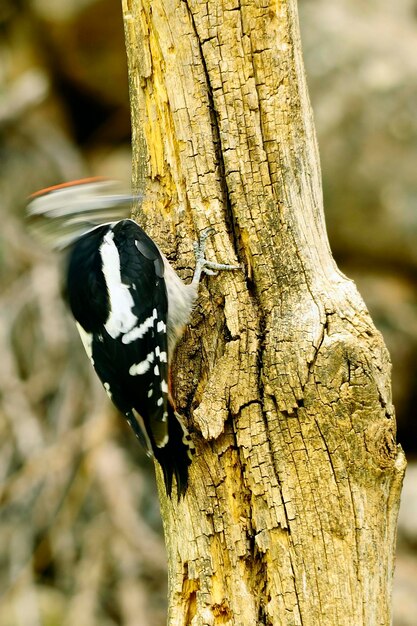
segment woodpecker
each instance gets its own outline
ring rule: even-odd
[[[109,221],[126,213],[135,196],[113,193],[113,182],[105,180],[86,179],[42,190],[31,197],[28,207],[28,214],[33,227],[49,246],[66,251],[66,267],[64,279],[64,293],[86,352],[110,399],[124,416],[149,456],[153,455],[162,468],[167,495],[171,496],[173,480],[175,475],[178,498],[186,492],[188,481],[188,471],[194,447],[183,420],[176,411],[170,383],[170,369],[176,344],[182,335],[196,300],[202,273],[213,275],[222,270],[237,270],[240,266],[209,262],[205,258],[206,239],[214,232],[212,228],[205,229],[194,247],[196,264],[193,278],[188,285],[183,282],[155,243],[136,222],[129,218]]]

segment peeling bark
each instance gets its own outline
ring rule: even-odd
[[[167,501],[162,487],[160,495],[169,563],[169,624],[173,626],[234,625],[389,625],[396,523],[405,458],[395,441],[395,419],[390,390],[390,362],[384,343],[353,283],[340,273],[331,256],[324,223],[319,158],[302,62],[296,0],[223,0],[123,0],[131,93],[135,186],[145,185],[147,200],[138,218],[185,276],[192,265],[192,242],[206,225],[217,229],[208,254],[214,260],[244,263],[245,272],[224,274],[205,282],[191,325],[177,353],[174,380],[179,410],[188,418],[198,452],[190,471],[190,485],[185,499]]]

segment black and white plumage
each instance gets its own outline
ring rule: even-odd
[[[169,370],[175,346],[187,323],[196,297],[202,271],[211,274],[217,270],[238,268],[233,266],[207,262],[204,256],[205,242],[212,229],[204,230],[196,249],[196,267],[193,279],[189,285],[184,284],[151,238],[131,218],[96,225],[107,211],[126,205],[129,196],[117,194],[114,204],[104,191],[102,182],[78,182],[74,185],[55,188],[36,195],[29,205],[29,216],[47,223],[59,219],[59,226],[65,234],[64,244],[62,236],[55,239],[56,247],[69,246],[65,285],[66,297],[86,351],[102,383],[113,403],[126,418],[136,435],[149,454],[153,454],[162,467],[167,493],[171,495],[173,475],[176,479],[178,495],[185,493],[193,445],[187,431],[175,409],[170,391]],[[50,240],[50,227],[40,227]],[[95,221],[87,206],[99,219]]]

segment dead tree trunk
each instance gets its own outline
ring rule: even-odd
[[[340,273],[331,257],[324,223],[319,160],[301,53],[296,1],[123,0],[131,91],[135,184],[146,188],[147,200],[139,218],[179,269],[193,267],[192,242],[203,228],[212,224],[217,233],[212,242],[211,258],[226,262],[242,261],[246,271],[210,278],[203,289],[190,329],[178,352],[174,376],[179,410],[189,418],[197,451],[185,499],[167,501],[161,488],[161,503],[169,562],[169,624],[173,626],[234,625],[373,626],[390,624],[390,601],[397,514],[405,460],[395,441],[395,420],[390,391],[390,364],[388,354],[353,283]]]

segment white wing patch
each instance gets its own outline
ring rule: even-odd
[[[160,351],[160,349],[158,345],[155,350],[155,353],[161,363],[163,363],[161,362],[167,363],[167,353],[164,351]]]
[[[94,367],[94,361],[93,357],[92,350],[93,335],[86,332],[82,326],[76,321],[76,325],[82,342],[88,357],[93,365]]]
[[[147,318],[144,322],[123,335],[122,339],[122,343],[128,344],[136,340],[141,338],[145,335],[148,330],[152,328],[157,317],[157,310],[155,307],[151,316]]]
[[[151,362],[152,364],[156,356],[152,350],[147,356],[144,360],[138,363],[131,366],[128,373],[132,376],[140,375],[146,373],[150,368]]]
[[[127,285],[122,282],[120,266],[120,259],[117,247],[114,242],[114,233],[110,230],[104,237],[103,242],[100,247],[100,253],[102,261],[102,269],[106,284],[109,296],[110,308],[110,314],[104,326],[110,336],[115,339],[121,334],[126,334],[133,330],[138,320],[133,313],[134,301]]]
[[[166,332],[166,325],[161,319],[157,324],[157,332]]]

